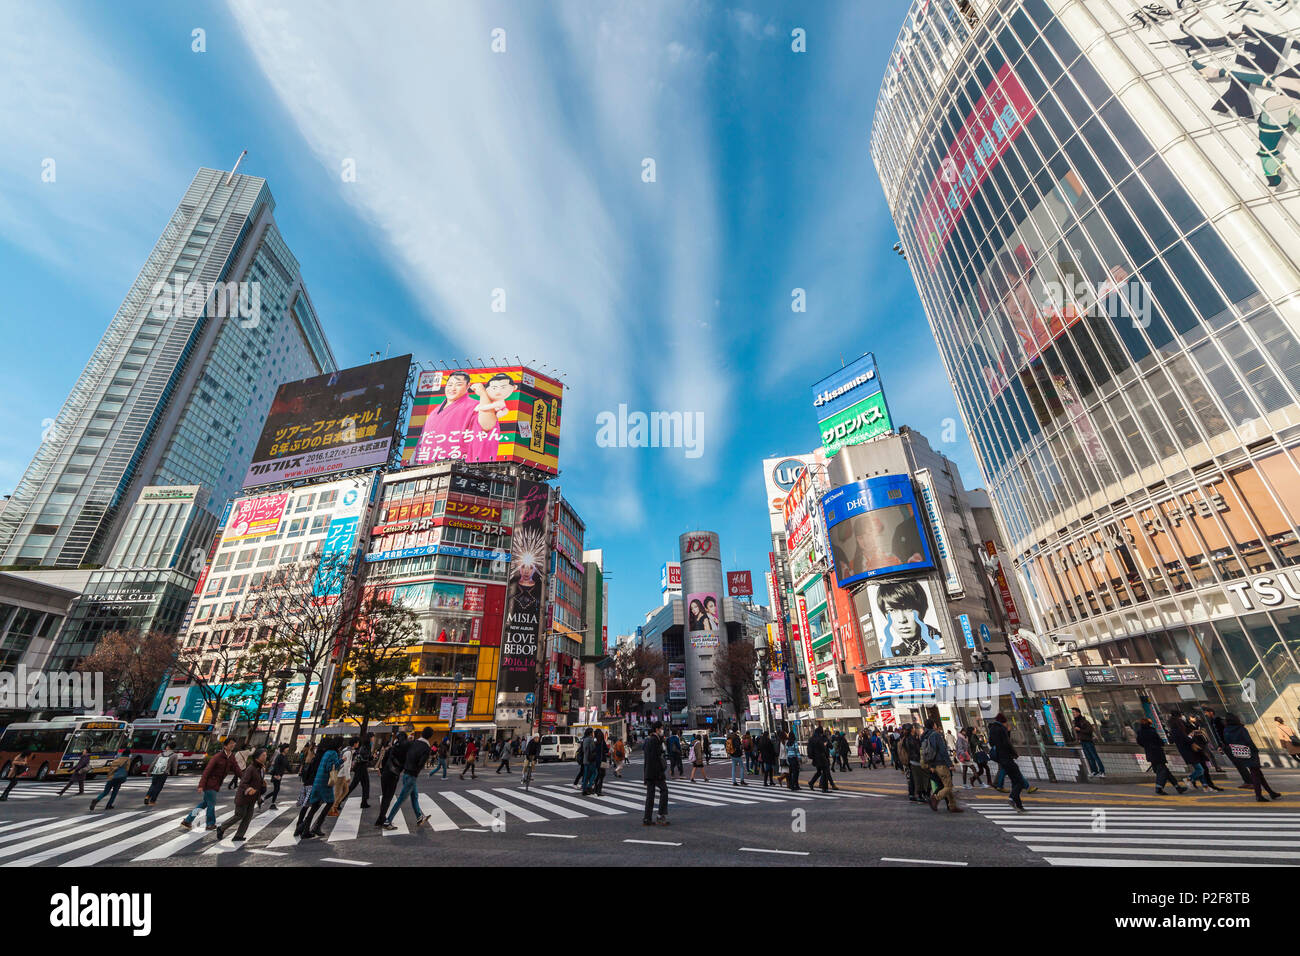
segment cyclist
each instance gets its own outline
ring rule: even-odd
[[[524,769],[522,785],[527,788],[532,778],[534,769],[540,753],[540,735],[534,734],[529,740],[525,750]]]

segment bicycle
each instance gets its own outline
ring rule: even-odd
[[[536,759],[525,759],[523,770],[522,769],[521,787],[528,791],[533,777],[534,768],[536,763]]]

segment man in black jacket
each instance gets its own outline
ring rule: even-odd
[[[998,763],[1000,770],[1004,770],[1011,781],[1010,803],[1020,812],[1026,812],[1019,795],[1029,787],[1016,763],[1018,755],[1012,743],[1005,715],[999,712],[987,729],[987,734],[992,753],[992,759]]]
[[[288,755],[289,744],[281,744],[278,748],[270,769],[273,788],[269,803],[269,809],[277,809],[276,801],[280,792],[282,779],[290,771]]]
[[[370,806],[368,802],[370,791],[368,776],[368,769],[373,756],[372,740],[374,734],[367,733],[362,738],[359,746],[354,753],[353,762],[353,777],[351,785],[348,791],[349,796],[360,784],[362,792],[360,808],[364,809]]]
[[[667,759],[665,753],[660,727],[655,725],[646,739],[643,746],[644,767],[643,772],[646,794],[643,821],[643,825],[667,825],[668,791],[666,780]],[[652,814],[656,789],[659,795],[659,813],[652,821]]]
[[[1136,742],[1144,748],[1146,757],[1156,775],[1156,794],[1166,795],[1164,788],[1166,783],[1173,783],[1179,793],[1185,793],[1188,788],[1178,782],[1169,769],[1162,741],[1150,718],[1141,718],[1136,734]]]
[[[816,771],[814,775],[809,781],[808,786],[809,790],[815,789],[814,784],[820,779],[822,792],[828,792],[828,786],[838,790],[831,779],[830,768],[830,755],[827,740],[822,727],[818,724],[808,743],[808,756]]]
[[[383,826],[400,778],[410,744],[406,732],[398,732],[387,752],[380,770],[381,799],[380,812],[374,826]]]
[[[756,744],[757,751],[762,771],[764,786],[774,786],[773,773],[777,760],[777,752],[775,744],[767,731],[763,731]]]

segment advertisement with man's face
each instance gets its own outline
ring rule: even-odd
[[[277,390],[243,482],[246,488],[386,464],[398,426],[412,356],[407,355],[282,384]]]
[[[842,586],[896,572],[932,568],[933,564],[910,479],[907,475],[886,475],[834,489],[823,498],[823,507],[837,578]]]
[[[423,372],[418,379],[403,451],[403,466],[422,465],[448,460],[478,463],[512,461],[557,474],[562,384],[520,365],[475,369]]]
[[[906,658],[941,655],[945,653],[943,637],[939,627],[939,612],[933,599],[929,581],[920,578],[871,584],[866,591],[878,648],[881,659]]]

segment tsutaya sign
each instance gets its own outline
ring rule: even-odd
[[[1245,581],[1226,583],[1222,587],[1232,595],[1235,602],[1241,610],[1250,611],[1287,605],[1300,604],[1300,569],[1288,569],[1255,576]]]

